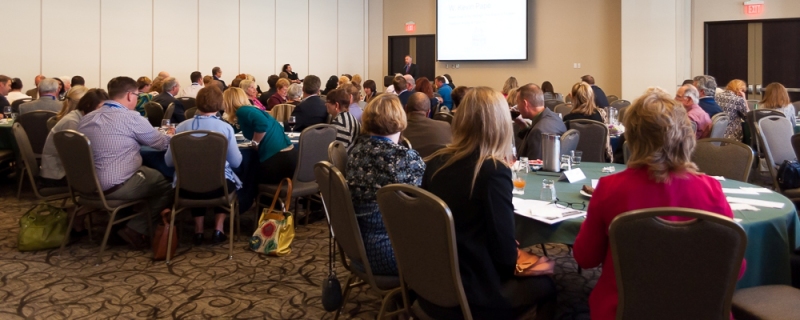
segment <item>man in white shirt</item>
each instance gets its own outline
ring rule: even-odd
[[[17,100],[21,99],[32,98],[32,97],[21,92],[23,85],[21,79],[17,78],[13,78],[11,83],[10,90],[8,93],[7,98],[9,103],[12,103]]]
[[[190,74],[191,85],[186,87],[182,87],[179,92],[177,97],[188,97],[195,98],[199,90],[203,88],[202,77],[201,73],[199,71],[195,71]]]

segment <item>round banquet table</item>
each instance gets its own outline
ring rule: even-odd
[[[737,288],[744,288],[772,284],[791,284],[790,253],[800,248],[800,234],[796,231],[800,223],[794,204],[786,197],[778,193],[762,193],[757,196],[736,194],[732,196],[785,203],[782,209],[758,207],[761,211],[748,211],[734,210],[735,218],[742,219],[740,223],[748,237],[746,252],[747,268],[743,278],[738,281]],[[551,225],[515,214],[515,234],[522,247],[543,243],[554,243],[573,244],[583,221],[583,217],[568,220]],[[578,166],[584,172],[586,179],[571,184],[565,181],[559,181],[555,183],[557,197],[562,201],[571,202],[580,202],[585,201],[588,207],[589,199],[579,193],[582,186],[591,184],[591,179],[597,179],[614,173],[602,173],[601,168],[608,166],[614,166],[617,172],[624,170],[625,165],[601,163],[583,163]],[[542,179],[557,179],[557,177],[532,172],[528,175],[524,195],[513,195],[520,198],[538,200],[542,184]],[[731,180],[720,181],[723,188],[758,187],[747,183]]]
[[[0,123],[0,150],[5,150],[14,149],[15,141],[12,133],[12,129],[13,121],[7,121],[4,123]]]

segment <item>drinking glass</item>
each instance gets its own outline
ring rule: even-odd
[[[524,194],[524,190],[526,183],[527,173],[528,175],[527,165],[524,165],[518,162],[519,165],[514,167],[516,168],[512,172],[512,181],[514,186],[512,194],[520,194],[520,195]]]
[[[15,121],[18,116],[18,113],[11,113],[11,117],[12,121]]]
[[[556,200],[556,191],[554,183],[554,180],[547,179],[543,179],[542,182],[542,187],[540,195],[540,200],[545,201],[551,202]]]
[[[5,106],[4,109],[4,117],[8,119],[9,118],[11,118],[12,108],[11,106]]]
[[[580,165],[582,156],[582,151],[576,150],[575,150],[573,155],[572,157],[572,161],[575,166]]]
[[[571,156],[566,154],[562,155],[561,156],[561,167],[562,171],[572,170],[570,169],[572,169],[571,164],[572,166]]]
[[[296,117],[294,116],[290,116],[287,122],[287,123],[290,127],[290,132],[293,132],[295,124],[296,124]]]

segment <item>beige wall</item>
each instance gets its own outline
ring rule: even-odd
[[[585,74],[592,74],[606,93],[619,95],[621,91],[621,61],[620,0],[530,0],[529,5],[529,40],[528,61],[492,62],[458,62],[460,69],[446,69],[444,62],[436,62],[436,75],[450,74],[457,85],[476,86],[482,85],[501,89],[508,76],[515,76],[520,83],[551,81],[558,92],[566,92]],[[409,35],[404,30],[405,22],[414,21],[417,26],[416,34],[436,34],[436,0],[384,0],[383,33],[383,47],[388,49],[388,35]],[[388,73],[388,52],[383,52],[383,72]],[[573,63],[581,63],[581,69],[573,69]]]

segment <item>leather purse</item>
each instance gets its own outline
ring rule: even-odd
[[[24,214],[19,222],[20,228],[18,236],[18,249],[21,251],[30,251],[41,250],[59,247],[67,234],[68,214],[62,209],[45,203],[41,203]]]
[[[342,307],[343,301],[342,290],[341,285],[335,273],[335,260],[336,250],[333,232],[329,225],[329,273],[322,283],[322,293],[321,298],[324,309],[329,312],[337,310]],[[324,197],[322,202],[327,216],[327,208],[325,204]],[[320,195],[321,199],[324,196]]]
[[[162,225],[158,225],[156,228],[152,247],[153,251],[153,260],[158,261],[166,259],[167,253],[169,228],[170,226],[167,216],[171,214],[171,210],[166,212],[162,213]],[[173,230],[172,239],[172,246],[170,259],[174,258],[178,245],[178,239],[177,230]]]
[[[519,249],[518,250],[518,256],[514,273],[517,276],[530,276],[553,275],[555,262],[546,257],[540,257]]]
[[[292,213],[286,210],[286,204],[290,203],[292,192],[292,181],[288,178],[284,178],[279,184],[271,205],[268,209],[264,209],[259,220],[258,226],[251,238],[249,244],[250,249],[258,253],[276,256],[283,256],[291,253],[291,244],[295,235],[293,217]],[[281,211],[276,210],[275,206],[280,196],[280,192],[285,182],[287,185],[287,189],[285,201],[281,206]]]

